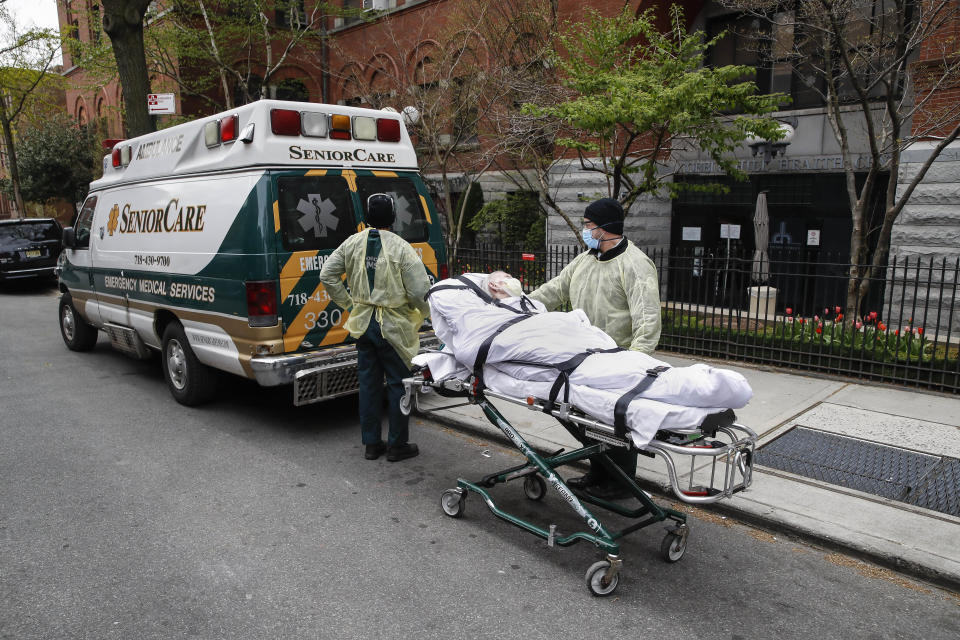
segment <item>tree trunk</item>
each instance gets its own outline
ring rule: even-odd
[[[16,153],[10,121],[7,112],[5,95],[0,98],[0,126],[2,126],[2,133],[4,142],[7,152],[10,178],[14,194],[14,203],[17,208],[20,220],[25,217],[25,211],[24,204],[20,190],[20,179]]]
[[[111,39],[112,46],[123,94],[126,126],[128,135],[134,137],[155,131],[154,121],[148,111],[146,97],[150,90],[150,85],[144,50],[143,19],[150,0],[102,0],[103,10],[103,28]]]

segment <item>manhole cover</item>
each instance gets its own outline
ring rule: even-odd
[[[757,464],[818,480],[953,515],[960,516],[960,460],[925,454],[799,426],[795,427],[761,448],[756,457]]]

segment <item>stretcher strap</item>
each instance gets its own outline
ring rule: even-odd
[[[657,377],[662,373],[671,367],[666,366],[660,366],[647,370],[646,375],[637,385],[618,399],[615,406],[614,413],[614,424],[615,434],[619,437],[625,437],[627,429],[626,420],[626,413],[629,405],[634,398],[651,386]]]
[[[564,389],[564,402],[569,402],[569,389],[570,391],[569,377],[580,365],[588,357],[596,353],[612,353],[626,350],[621,347],[616,347],[609,349],[589,349],[582,353],[576,355],[564,362],[552,366],[558,370],[559,374],[550,391],[549,400],[551,404],[555,404],[561,388]]]
[[[500,325],[493,333],[486,338],[479,348],[475,362],[474,369],[474,375],[477,381],[477,391],[481,391],[484,387],[482,371],[492,344],[495,338],[509,327],[532,316],[524,314],[514,317]]]
[[[474,282],[462,274],[455,279],[462,282],[488,304],[491,304],[500,308],[505,309],[518,314],[529,315],[529,313],[514,308],[501,302],[501,301],[493,297],[486,292]],[[521,297],[521,305],[524,303]]]
[[[424,297],[425,300],[438,291],[447,290],[468,290],[468,287],[460,285],[435,285],[428,290]]]

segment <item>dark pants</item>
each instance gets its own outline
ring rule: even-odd
[[[386,376],[389,425],[387,445],[391,447],[408,443],[409,418],[400,412],[400,401],[403,394],[402,379],[409,376],[410,372],[406,365],[394,349],[382,336],[379,323],[372,317],[365,333],[357,340],[359,397],[359,412],[361,424],[362,440],[364,445],[375,444],[382,441],[382,430],[381,411],[384,388],[384,376]]]

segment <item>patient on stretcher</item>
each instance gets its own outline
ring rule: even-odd
[[[439,353],[422,354],[413,359],[415,364],[429,366],[435,381],[454,376],[464,379],[476,374],[487,388],[516,397],[533,396],[542,400],[566,403],[607,424],[620,426],[639,448],[647,444],[659,430],[694,430],[709,415],[745,405],[753,394],[746,380],[739,373],[702,364],[675,368],[648,355],[619,348],[611,337],[590,323],[583,311],[547,312],[541,304],[526,297],[516,280],[501,271],[488,274],[471,274],[444,280],[433,286],[428,297],[434,329],[445,346]]]

